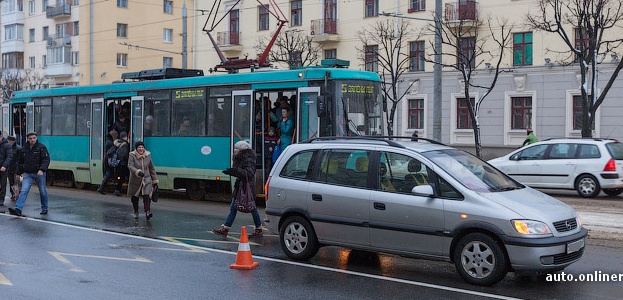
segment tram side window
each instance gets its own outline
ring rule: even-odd
[[[191,88],[193,89],[174,90],[173,95],[173,108],[172,125],[172,136],[205,136],[206,118],[206,94],[204,88]]]
[[[139,94],[144,96],[144,118],[143,122],[144,132],[144,136],[148,137],[151,136],[170,136],[171,134],[170,126],[171,96],[170,90],[162,90],[158,91],[152,91]]]
[[[75,135],[75,130],[76,126],[75,122],[76,114],[76,96],[63,96],[61,97],[54,97],[52,100],[52,104],[53,122],[54,126],[52,129],[52,135]]]
[[[231,115],[232,111],[231,104],[231,96],[232,88],[210,88],[210,97],[208,103],[208,116],[207,120],[208,124],[207,129],[207,136],[221,136],[225,137],[230,135],[231,131]]]
[[[76,135],[81,136],[89,136],[89,129],[88,125],[90,120],[90,99],[96,97],[90,96],[79,96],[78,101],[76,119]]]
[[[51,123],[52,109],[52,99],[48,98],[43,99],[35,99],[34,101],[35,127],[35,131],[40,135],[51,135],[52,121]]]

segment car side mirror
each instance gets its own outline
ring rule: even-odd
[[[420,196],[433,197],[434,195],[433,187],[430,185],[419,185],[412,188],[412,194],[414,194]]]

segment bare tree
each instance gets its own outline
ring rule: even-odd
[[[386,111],[387,127],[388,135],[393,135],[393,129],[395,114],[399,103],[404,97],[408,91],[415,82],[411,82],[407,88],[402,92],[399,91],[399,83],[403,74],[409,71],[410,62],[409,49],[409,42],[416,40],[419,35],[415,33],[411,30],[409,21],[405,20],[399,20],[397,24],[395,20],[391,19],[385,19],[375,23],[369,28],[358,31],[357,35],[364,47],[357,48],[359,58],[365,63],[369,61],[370,57],[374,58],[374,64],[378,64],[378,71],[381,76],[383,88],[382,92],[384,93],[387,100],[391,101],[392,105],[389,111]],[[370,53],[371,46],[375,47],[374,53]]]
[[[620,30],[623,17],[623,2],[619,0],[538,0],[538,12],[527,14],[528,23],[532,28],[556,34],[563,40],[569,50],[566,54],[566,59],[562,59],[562,63],[578,63],[581,77],[582,115],[582,137],[592,137],[592,124],[594,124],[596,110],[603,102],[609,90],[623,67],[623,60],[619,61],[605,87],[601,88],[601,93],[597,96],[597,80],[599,57],[605,57],[608,53],[612,53],[620,47],[623,40]]]
[[[25,79],[24,73],[20,70],[16,69],[2,69],[0,72],[0,86],[2,90],[2,103],[7,103],[12,95],[14,91],[21,90]]]
[[[48,77],[39,72],[36,71],[31,69],[25,69],[24,72],[24,85],[25,83],[27,89],[41,89],[48,80]]]
[[[460,72],[464,97],[461,104],[466,106],[469,114],[469,121],[473,131],[476,156],[481,157],[482,146],[480,135],[479,110],[485,99],[494,88],[501,73],[507,71],[500,67],[511,42],[511,36],[512,26],[504,19],[498,19],[494,21],[490,18],[484,21],[476,18],[466,18],[460,17],[459,20],[453,20],[449,22],[443,22],[441,27],[442,41],[442,66]],[[472,99],[469,93],[474,90],[483,91],[477,99]],[[475,75],[484,72],[489,75],[486,79],[482,76],[478,79],[485,79],[476,82]],[[435,62],[427,58],[427,62]],[[429,29],[434,33],[434,27]],[[483,26],[487,26],[483,31]]]
[[[283,31],[277,36],[269,54],[269,61],[274,62],[285,63],[291,68],[307,66],[313,65],[317,63],[319,59],[319,53],[322,47],[318,44],[313,42],[312,37],[299,30],[291,30],[287,31]],[[256,50],[260,53],[266,48],[267,43],[267,39],[261,39],[256,46]]]

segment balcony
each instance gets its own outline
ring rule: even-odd
[[[46,18],[51,19],[67,17],[71,16],[71,5],[67,4],[62,4],[64,5],[52,6],[47,6],[46,9]]]
[[[48,63],[45,68],[45,72],[46,76],[55,77],[65,77],[72,76],[72,68],[71,63],[67,62],[63,62],[61,63]]]
[[[243,47],[240,43],[240,32],[234,32],[229,31],[225,32],[217,32],[217,38],[216,42],[222,52],[239,52],[243,50]]]
[[[47,47],[58,47],[62,46],[71,45],[71,36],[67,35],[58,36],[54,35],[55,36],[50,36],[46,38],[46,43]]]
[[[452,3],[446,3],[445,6],[444,21],[449,22],[463,23],[466,21],[477,21],[479,9],[478,4],[475,0],[468,0]]]
[[[314,42],[322,43],[327,42],[337,42],[341,39],[337,31],[337,19],[319,19],[317,20],[312,20],[311,25],[311,29],[310,34],[313,38]]]

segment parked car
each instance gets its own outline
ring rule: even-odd
[[[266,224],[271,231],[279,234],[281,246],[287,256],[295,260],[307,260],[315,256],[321,246],[338,246],[415,257],[446,260],[454,263],[459,274],[467,282],[478,285],[489,285],[499,282],[510,271],[522,274],[546,273],[561,270],[580,259],[583,254],[587,230],[583,228],[578,215],[572,208],[554,198],[521,184],[469,153],[420,138],[416,141],[399,141],[368,137],[345,138],[322,138],[291,145],[282,153],[271,172],[267,183]]]
[[[608,196],[615,196],[623,193],[623,144],[613,139],[588,138],[582,139],[567,139],[551,139],[535,143],[512,152],[505,156],[487,161],[492,165],[504,172],[519,182],[535,188],[564,189],[575,189],[581,197],[596,197],[602,189]]]

